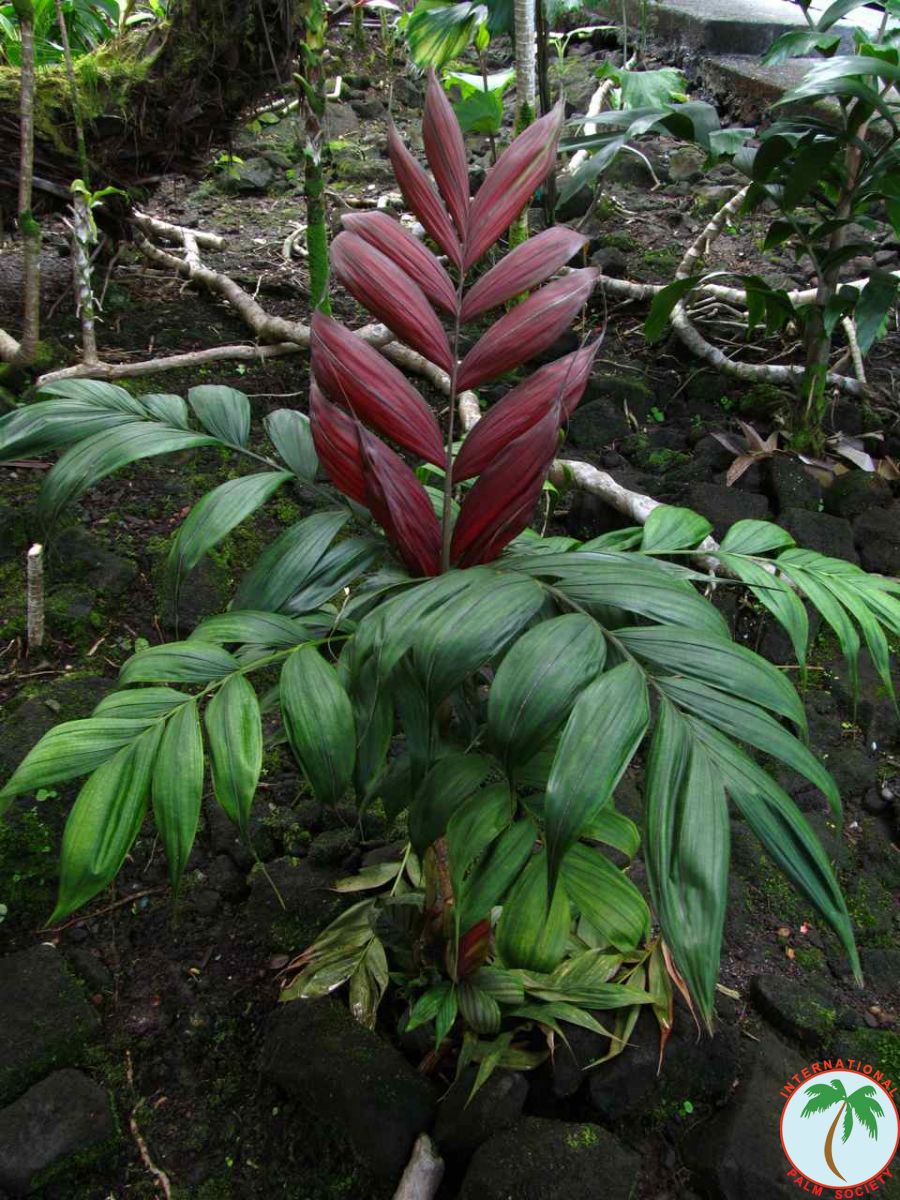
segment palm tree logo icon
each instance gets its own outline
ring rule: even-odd
[[[802,1118],[809,1118],[828,1112],[837,1105],[837,1111],[825,1135],[823,1154],[829,1168],[842,1183],[847,1181],[835,1161],[834,1144],[839,1124],[841,1128],[840,1140],[842,1144],[848,1143],[858,1126],[872,1139],[878,1139],[878,1120],[885,1117],[885,1111],[878,1099],[878,1089],[868,1082],[848,1093],[842,1080],[836,1077],[827,1083],[813,1083],[805,1091],[806,1102],[800,1114]]]

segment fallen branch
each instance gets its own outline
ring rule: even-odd
[[[137,1119],[137,1114],[143,1103],[143,1098],[138,1098],[129,1116],[129,1127],[139,1152],[140,1157],[146,1169],[156,1180],[166,1200],[172,1200],[171,1183],[167,1174],[153,1160],[150,1154],[148,1145],[140,1130]],[[126,1050],[125,1057],[126,1076],[129,1087],[134,1091],[134,1082],[133,1065],[130,1051]]]

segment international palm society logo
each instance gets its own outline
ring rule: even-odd
[[[790,1165],[787,1175],[793,1186],[812,1195],[847,1200],[875,1193],[894,1177],[890,1165],[900,1143],[900,1118],[893,1098],[899,1085],[870,1064],[851,1058],[818,1061],[791,1078],[780,1092],[786,1099],[781,1119],[781,1143]]]

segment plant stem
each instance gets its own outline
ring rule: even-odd
[[[452,505],[452,484],[453,452],[457,398],[457,384],[459,361],[458,357],[461,322],[460,317],[465,276],[461,269],[457,291],[452,336],[453,365],[450,375],[448,428],[447,434],[442,516],[442,541],[441,572],[449,571],[452,531],[451,513]]]
[[[479,52],[479,63],[484,89],[485,97],[488,93],[488,76],[485,52],[481,49]],[[496,163],[497,159],[497,155],[496,138],[494,132],[490,131],[488,135],[490,147],[492,165]]]
[[[61,0],[56,0],[56,13],[63,50],[64,61],[76,134],[77,151],[82,180],[87,187],[90,183],[89,176],[89,166],[83,120],[74,65],[69,37]]]
[[[21,45],[20,108],[20,152],[18,206],[18,223],[23,242],[24,303],[22,336],[16,361],[18,365],[30,365],[36,357],[40,323],[40,267],[41,229],[31,210],[32,202],[34,159],[34,100],[36,80],[35,63],[34,26],[35,14],[32,0],[14,0],[14,6],[20,25]]]

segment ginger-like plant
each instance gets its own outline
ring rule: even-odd
[[[393,131],[389,151],[404,196],[448,265],[384,214],[351,214],[332,248],[333,274],[361,303],[453,381],[445,429],[413,384],[351,330],[323,313],[314,316],[310,416],[282,409],[266,420],[278,459],[249,450],[251,403],[232,388],[197,387],[187,396],[134,396],[106,384],[67,381],[46,389],[47,398],[0,421],[0,453],[9,456],[68,446],[46,479],[40,506],[47,517],[105,475],[144,456],[218,443],[267,467],[220,484],[193,508],[172,543],[173,587],[221,539],[289,482],[317,495],[321,467],[344,501],[300,520],[269,545],[240,584],[229,611],[205,620],[186,640],[139,651],[122,667],[120,686],[88,719],[60,725],[38,742],[0,793],[0,800],[86,775],[64,831],[57,919],[84,904],[119,872],[150,806],[177,889],[197,830],[208,756],[214,798],[245,834],[263,763],[262,687],[313,793],[327,805],[354,794],[361,807],[378,804],[409,831],[406,853],[337,884],[362,896],[296,962],[284,996],[316,996],[349,982],[351,1007],[369,1025],[392,975],[408,1005],[408,1025],[433,1022],[437,1046],[480,1064],[479,1083],[500,1063],[533,1066],[547,1055],[546,1032],[567,1021],[610,1033],[610,1054],[622,1050],[644,1004],[669,1028],[676,985],[712,1023],[729,874],[730,806],[835,931],[859,973],[849,916],[827,857],[794,802],[752,755],[756,750],[806,776],[840,813],[836,784],[806,745],[804,706],[786,675],[734,640],[707,595],[708,568],[691,565],[710,524],[685,508],[657,507],[645,525],[581,543],[528,530],[566,419],[580,399],[597,345],[590,342],[519,379],[457,445],[456,403],[462,391],[519,368],[567,329],[593,287],[594,271],[575,270],[551,280],[583,243],[570,229],[552,228],[503,255],[501,239],[553,165],[562,112],[554,110],[515,139],[471,198],[462,139],[447,98],[432,77],[424,117],[424,147],[437,187]],[[802,666],[809,636],[804,596],[836,631],[853,667],[862,635],[888,688],[886,628],[900,634],[900,584],[795,547],[787,532],[765,522],[740,521],[715,554],[734,586],[746,586],[788,631]],[[642,835],[613,802],[618,783],[640,761],[644,769],[643,849],[650,905],[628,875]],[[444,478],[438,490],[419,481],[409,456]]]

